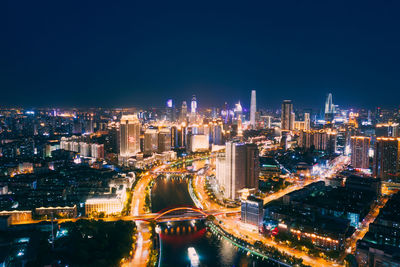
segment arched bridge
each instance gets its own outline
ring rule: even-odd
[[[174,207],[176,208],[171,208],[164,211],[159,212],[158,215],[153,218],[153,219],[157,221],[165,217],[165,219],[173,217],[173,218],[177,218],[194,217],[206,217],[212,214],[209,214],[198,208],[192,207]],[[177,211],[187,211],[191,212],[191,213],[188,213],[186,212],[182,214],[177,214],[179,215],[173,214]],[[171,216],[165,216],[169,214],[173,215]],[[192,213],[193,212],[195,212],[195,214]]]
[[[136,220],[149,221],[154,220],[158,222],[173,221],[180,221],[198,219],[203,219],[210,215],[214,215],[215,216],[223,214],[231,214],[240,212],[240,209],[211,210],[206,211],[196,207],[188,206],[178,206],[176,207],[170,207],[162,210],[157,213],[152,213],[144,214],[136,216],[126,216],[122,219],[127,220]]]

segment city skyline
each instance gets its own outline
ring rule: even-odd
[[[105,267],[192,266],[376,267],[400,265],[400,64],[400,2],[342,1],[327,2],[283,1],[238,2],[234,1],[187,1],[183,2],[133,1],[114,3],[103,1],[7,1],[0,5],[1,36],[0,49],[0,234],[0,266],[92,266]]]

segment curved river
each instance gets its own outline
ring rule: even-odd
[[[164,223],[160,224],[163,231],[161,235],[161,267],[190,266],[187,252],[189,247],[195,248],[200,258],[200,266],[270,266],[264,261],[258,261],[242,252],[240,252],[232,245],[227,241],[218,239],[209,232],[206,229],[201,221],[191,222],[175,222],[171,224]],[[187,180],[181,179],[172,179],[158,178],[155,183],[152,189],[152,212],[157,212],[161,210],[177,206],[186,205],[194,206],[193,202],[188,191],[188,184]]]

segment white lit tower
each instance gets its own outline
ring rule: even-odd
[[[253,129],[255,128],[255,123],[256,107],[256,92],[257,91],[253,90],[251,92],[251,98],[250,115],[250,124]]]
[[[325,120],[328,122],[332,122],[334,118],[335,110],[335,105],[333,103],[332,95],[330,92],[327,96],[327,98],[325,104]]]
[[[194,123],[197,119],[197,102],[196,97],[194,94],[191,101],[191,112],[189,117],[189,121],[192,123]]]
[[[191,112],[194,116],[196,114],[197,110],[197,102],[196,97],[194,94],[191,101]]]

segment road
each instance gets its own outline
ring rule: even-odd
[[[317,258],[311,257],[305,252],[294,249],[282,244],[278,243],[271,239],[267,238],[255,231],[255,232],[240,221],[240,217],[224,216],[218,216],[218,218],[221,222],[220,227],[229,233],[237,237],[245,240],[251,243],[253,243],[258,240],[268,245],[276,248],[280,251],[299,258],[303,259],[304,263],[313,266],[340,266],[335,262],[329,261],[322,258]],[[293,191],[300,189],[309,184],[314,182],[323,180],[324,181],[342,170],[347,165],[349,161],[348,157],[342,157],[337,160],[335,165],[321,173],[318,179],[309,179],[301,181],[297,184],[275,193],[271,194],[264,198],[264,204],[277,199]],[[203,176],[195,176],[193,184],[199,196],[199,200],[201,200],[204,207],[208,209],[220,209],[224,208],[219,205],[208,197],[208,196],[204,189],[205,179]]]
[[[379,204],[375,205],[366,216],[363,221],[361,227],[355,231],[348,242],[348,244],[346,252],[350,253],[354,253],[356,248],[356,244],[358,240],[362,239],[369,230],[369,227],[370,223],[374,222],[374,221],[379,214],[381,208],[383,208],[386,204],[389,198],[387,197],[382,197],[379,202]]]
[[[137,228],[138,236],[136,244],[135,252],[133,258],[123,266],[146,266],[147,262],[148,262],[152,244],[151,236],[148,222],[137,222]],[[135,187],[132,198],[131,212],[131,216],[135,217],[136,216],[146,216],[145,205],[146,187],[156,176],[150,173],[151,172],[146,172],[140,179]],[[150,171],[155,171],[163,169],[165,167],[155,167]]]

